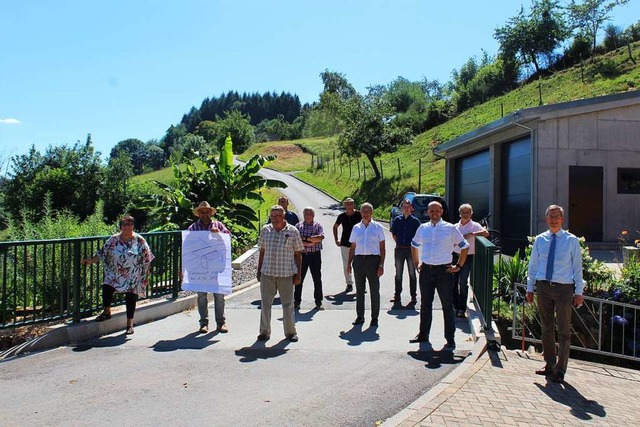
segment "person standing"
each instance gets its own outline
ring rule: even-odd
[[[459,271],[453,274],[453,302],[458,318],[465,318],[466,316],[468,293],[468,281],[473,261],[473,256],[475,253],[475,238],[478,236],[489,237],[489,232],[480,224],[472,220],[473,211],[471,204],[462,204],[459,208],[460,221],[454,224],[469,244],[469,249],[467,255],[466,261]],[[455,245],[453,263],[457,263],[460,256],[460,248]]]
[[[442,220],[443,209],[441,204],[435,200],[428,204],[428,213],[430,220],[419,227],[412,242],[412,253],[413,259],[419,273],[419,281],[421,296],[420,319],[419,334],[409,342],[428,342],[432,321],[432,311],[436,289],[442,306],[444,320],[444,334],[446,341],[445,349],[451,350],[455,349],[455,315],[453,307],[452,279],[451,273],[459,272],[466,260],[469,244],[454,225]],[[455,245],[459,246],[461,250],[459,259],[457,264],[452,264],[452,252]]]
[[[352,325],[364,324],[364,308],[365,280],[369,283],[371,297],[371,327],[378,326],[378,320],[380,308],[380,277],[384,272],[384,263],[386,254],[384,229],[382,225],[372,219],[373,207],[370,203],[364,202],[359,209],[363,220],[353,227],[350,238],[351,243],[348,262],[349,273],[351,273],[352,265],[356,287],[356,310],[357,316]]]
[[[351,235],[352,230],[355,224],[359,223],[362,219],[361,213],[355,210],[355,201],[351,198],[347,198],[342,202],[346,212],[339,214],[333,227],[333,234],[336,245],[340,247],[341,251],[344,276],[346,283],[346,287],[345,292],[353,292],[353,278],[349,268],[349,252],[351,244],[349,240]],[[342,229],[341,236],[338,240],[338,230],[341,225]]]
[[[285,337],[292,342],[298,342],[298,337],[295,326],[295,315],[293,301],[294,285],[299,285],[302,265],[302,257],[301,252],[304,247],[298,229],[286,221],[284,208],[278,204],[270,208],[270,223],[262,227],[258,244],[260,248],[257,272],[257,279],[260,283],[261,295],[261,313],[259,341],[266,341],[270,339],[271,331],[271,309],[276,293],[279,293],[282,305]]]
[[[317,310],[323,310],[323,296],[321,270],[321,250],[323,249],[322,242],[324,239],[324,233],[322,225],[318,222],[314,220],[315,216],[314,208],[306,207],[303,211],[303,216],[304,220],[298,223],[296,227],[300,233],[304,247],[302,254],[301,282],[294,290],[294,309],[297,310],[300,308],[303,286],[307,271],[310,270],[314,285],[314,294],[315,306]]]
[[[576,236],[562,229],[564,218],[564,209],[557,205],[550,205],[545,212],[545,220],[548,230],[536,236],[532,248],[528,270],[526,301],[531,304],[534,300],[534,289],[537,295],[542,331],[542,342],[545,365],[542,369],[537,370],[535,374],[550,376],[553,382],[563,382],[567,367],[571,342],[571,323],[572,305],[578,308],[584,303],[582,293],[585,285],[579,239]],[[557,322],[558,336],[558,351],[556,355],[555,328],[554,314]]]
[[[277,201],[277,204],[283,208],[285,212],[285,216],[284,219],[290,224],[294,226],[299,223],[299,218],[295,212],[288,210],[289,202],[287,196],[280,196]],[[270,217],[269,220],[270,222]]]
[[[405,199],[402,203],[402,215],[397,216],[391,223],[391,232],[396,245],[394,252],[395,268],[395,289],[394,298],[390,301],[401,306],[402,282],[405,262],[409,275],[409,287],[411,299],[410,304],[415,305],[417,302],[417,286],[416,269],[413,263],[413,258],[411,252],[411,242],[417,230],[421,224],[419,219],[412,214],[413,210],[413,205],[409,199]]]
[[[134,333],[134,315],[138,296],[145,296],[149,278],[150,264],[154,258],[149,246],[142,236],[134,232],[134,218],[129,215],[123,215],[120,220],[120,233],[115,234],[108,239],[100,250],[91,258],[82,259],[81,264],[90,265],[103,260],[104,266],[104,278],[102,288],[103,311],[95,320],[99,322],[111,319],[111,304],[115,292],[125,293],[126,315],[127,319],[125,335],[130,335]]]
[[[230,234],[229,230],[219,221],[212,219],[217,210],[206,201],[202,201],[199,206],[192,211],[199,219],[188,227],[188,231],[210,231],[214,233],[223,232],[221,233]],[[224,294],[214,293],[214,310],[217,327],[217,331],[221,333],[228,333],[228,328],[226,322],[224,311],[225,307],[225,298]],[[207,333],[209,321],[208,314],[208,305],[207,292],[198,292],[197,302],[200,318],[199,322],[200,326],[199,333]]]

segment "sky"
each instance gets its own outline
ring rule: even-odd
[[[423,0],[188,0],[113,0],[96,2],[83,0],[3,0],[0,4],[0,158],[4,174],[10,157],[26,153],[32,145],[43,154],[48,146],[71,145],[91,135],[94,146],[106,160],[114,144],[133,137],[145,141],[162,138],[168,127],[179,122],[192,106],[199,107],[205,98],[217,97],[230,90],[250,93],[271,91],[297,93],[302,103],[317,101],[323,86],[319,74],[326,69],[343,73],[356,90],[365,94],[367,86],[390,83],[400,76],[415,82],[425,78],[443,83],[472,56],[480,60],[483,50],[494,56],[499,49],[492,33],[531,1],[507,0],[469,0],[447,1]],[[614,10],[612,23],[623,29],[640,20],[640,1],[635,0]]]

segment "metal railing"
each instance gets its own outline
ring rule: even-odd
[[[640,361],[640,306],[614,301],[585,296],[582,308],[572,308],[571,348],[577,350],[598,354],[633,360]],[[513,307],[512,338],[532,343],[541,343],[541,325],[536,305],[525,306],[524,297],[526,290],[526,285],[514,283],[512,301]]]
[[[498,249],[492,242],[483,237],[476,237],[475,242],[475,250],[474,261],[472,269],[472,287],[474,295],[483,317],[483,327],[486,329],[491,329],[492,319],[493,295],[493,276],[494,258],[495,254]]]
[[[79,264],[82,258],[93,256],[109,236],[37,241],[0,242],[0,328],[12,327],[59,320],[71,319],[75,322],[79,322],[81,318],[90,316],[102,308],[101,297],[101,286],[103,278],[102,263],[86,266]],[[146,299],[169,294],[176,298],[180,287],[179,277],[181,253],[181,232],[142,233],[156,257],[151,265],[150,279]],[[125,301],[123,296],[119,294],[113,304],[121,304]]]

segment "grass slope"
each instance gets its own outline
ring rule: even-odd
[[[338,155],[336,138],[310,138],[293,141],[280,141],[255,144],[237,158],[246,160],[255,154],[274,154],[279,157],[266,167],[285,172],[295,172],[298,177],[322,189],[340,200],[348,196],[353,197],[358,204],[368,200],[376,208],[375,217],[387,220],[390,207],[407,191],[444,193],[444,161],[436,158],[431,151],[434,147],[500,118],[502,114],[507,115],[519,110],[540,105],[540,98],[544,105],[633,90],[640,80],[640,41],[631,45],[631,59],[626,46],[563,71],[558,72],[547,78],[526,84],[500,97],[492,99],[467,111],[443,124],[415,137],[412,144],[400,147],[395,153],[383,154],[378,160],[383,173],[382,179],[374,180],[370,164],[364,157],[350,162]],[[324,167],[318,168],[315,162],[318,156],[325,158]],[[421,162],[421,174],[419,170],[419,158]]]

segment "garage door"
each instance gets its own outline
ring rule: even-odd
[[[513,254],[519,249],[524,248],[527,244],[527,237],[530,232],[531,180],[531,149],[530,138],[509,142],[502,146],[502,163],[501,184],[501,240],[503,253]]]
[[[490,166],[489,150],[485,150],[456,160],[455,182],[454,189],[454,206],[450,206],[450,219],[455,223],[459,219],[458,214],[458,207],[464,203],[468,203],[472,205],[474,213],[474,220],[478,220],[485,217],[489,211],[489,196],[490,190],[489,186]]]

